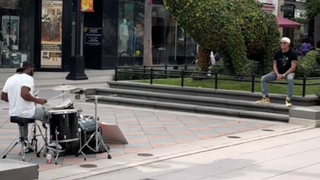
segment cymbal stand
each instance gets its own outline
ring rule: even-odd
[[[104,152],[107,152],[108,156],[107,155],[108,159],[110,159],[112,158],[109,152],[109,150],[107,146],[104,142],[100,131],[99,130],[99,125],[98,121],[99,119],[97,116],[98,107],[97,109],[98,103],[98,96],[95,96],[94,100],[95,108],[95,118],[96,126],[95,131],[90,137],[84,145],[79,149],[78,154],[80,154],[80,153],[84,155],[83,151],[82,150],[86,147],[87,147],[91,150],[96,153],[100,152],[100,150],[104,150]],[[94,137],[95,139],[95,148],[90,147],[89,143]],[[86,160],[86,157],[84,157],[84,160]]]

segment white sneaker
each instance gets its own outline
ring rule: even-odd
[[[32,146],[26,141],[25,140],[23,150],[25,153],[29,153],[34,152],[34,150]]]
[[[54,142],[53,142],[48,145],[48,146],[52,148],[56,148],[56,146],[58,150],[61,150],[63,148],[58,144],[57,144]]]

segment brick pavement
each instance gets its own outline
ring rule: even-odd
[[[263,121],[255,121],[229,117],[222,117],[210,115],[204,115],[184,113],[147,109],[141,109],[117,106],[113,107],[106,105],[99,105],[98,110],[98,115],[101,121],[118,125],[127,139],[129,143],[125,145],[119,144],[108,144],[111,148],[111,153],[113,157],[132,153],[136,153],[153,149],[171,146],[178,144],[187,143],[195,141],[207,139],[253,130],[271,127],[278,123],[267,122]],[[17,124],[13,124],[8,121],[7,110],[8,109],[4,108],[0,114],[0,154],[2,154],[9,145],[16,141],[18,134]],[[39,170],[43,171],[70,165],[79,164],[83,162],[83,158],[71,156],[65,157],[60,157],[58,161],[59,165],[47,165],[44,157],[37,158],[34,154],[28,154],[26,160],[30,162],[39,164],[40,168]],[[83,115],[94,115],[94,106],[90,103],[78,103],[74,106],[83,108]],[[97,159],[107,158],[106,154],[87,155],[87,161],[93,161]],[[7,158],[20,159],[18,146],[10,154]],[[2,108],[7,106],[1,103]]]

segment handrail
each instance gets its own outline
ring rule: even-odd
[[[132,52],[128,51],[125,51],[121,52],[118,59],[117,58],[117,63],[116,63],[118,67],[119,65],[119,60],[122,56],[124,54],[130,54],[132,59],[133,64],[134,62],[134,54]]]
[[[177,78],[180,78],[181,82],[179,86],[184,87],[184,82],[185,78],[189,77],[193,74],[209,73],[207,72],[188,70],[188,67],[185,65],[179,67],[185,67],[181,70],[169,70],[168,67],[172,67],[177,65],[164,65],[165,69],[156,69],[157,66],[140,66],[136,67],[118,66],[115,67],[115,76],[114,81],[118,81],[118,74],[142,75],[146,76],[150,81],[150,84],[153,84],[153,80],[157,77],[161,77],[166,78],[169,76]],[[214,75],[206,77],[206,79],[214,79],[214,89],[218,89],[218,81],[221,80],[228,81],[232,81],[251,82],[251,92],[254,93],[255,91],[255,83],[261,83],[261,81],[257,81],[256,78],[262,77],[253,73],[249,75],[247,74],[238,75],[236,74],[227,74],[214,72],[210,74]],[[320,80],[320,77],[309,77],[305,76],[303,77],[297,77],[294,79],[302,80],[302,83],[295,83],[295,86],[301,86],[302,90],[302,97],[306,97],[306,86],[316,86],[320,85],[320,83],[307,83],[308,80]],[[243,79],[227,78],[219,77],[219,75],[224,75],[236,77],[240,77]],[[284,82],[268,82],[272,84],[288,85]],[[119,71],[119,69],[129,69],[132,71]]]

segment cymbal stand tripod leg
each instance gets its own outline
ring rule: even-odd
[[[108,156],[108,159],[110,159],[112,158],[109,152],[109,150],[107,146],[104,142],[101,134],[99,130],[99,126],[97,114],[98,108],[97,110],[98,102],[98,96],[95,96],[95,115],[96,128],[94,133],[93,133],[85,144],[79,149],[78,154],[83,153],[82,151],[84,147],[88,147],[90,149],[94,152],[96,153],[100,152],[100,148],[102,148],[103,152],[107,152]],[[90,147],[89,143],[95,136],[95,143],[96,147],[94,148]]]
[[[82,132],[81,134],[82,131],[80,127],[78,130],[78,134],[80,146],[80,148],[82,147]],[[86,156],[84,152],[82,150],[81,148],[78,152],[76,155],[77,158],[81,152],[82,156],[83,154],[84,160],[85,162],[86,160]]]

